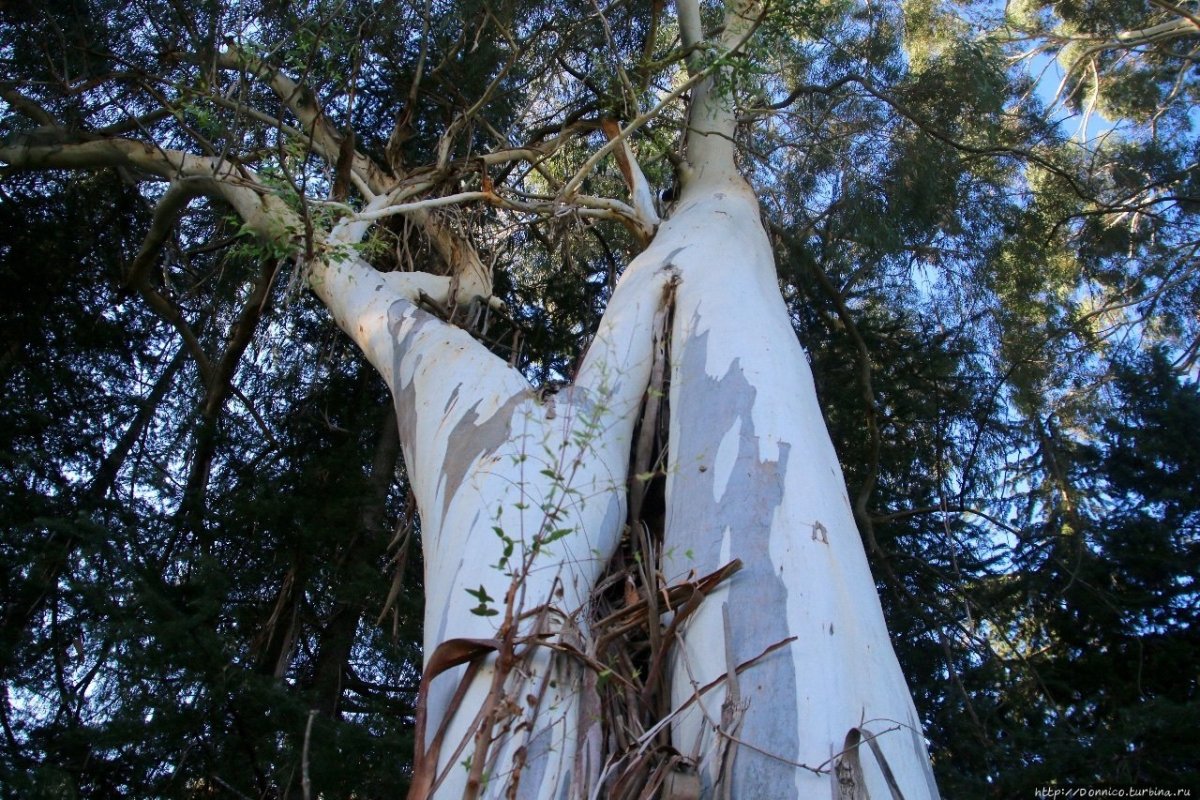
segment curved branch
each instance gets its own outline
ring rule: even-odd
[[[161,319],[171,325],[181,337],[185,348],[195,361],[202,380],[206,386],[210,385],[214,378],[216,370],[195,333],[177,306],[172,303],[151,287],[144,279],[135,287],[151,309]]]
[[[368,201],[395,190],[397,181],[389,176],[373,161],[354,149],[351,136],[340,136],[308,89],[262,61],[236,48],[218,53],[217,63],[221,68],[243,70],[265,82],[294,114],[310,137],[314,147],[330,164],[339,168],[348,163],[351,175]],[[394,213],[407,213],[418,219],[431,243],[450,267],[455,279],[450,299],[451,305],[459,298],[492,297],[492,276],[471,244],[442,221],[426,213],[427,209],[460,201],[439,202],[435,199],[412,204],[402,211],[381,212],[375,209],[366,213],[378,215],[359,219],[383,218]],[[443,142],[448,142],[456,128],[453,123],[443,136]],[[443,176],[444,169],[438,169],[429,179],[434,183]],[[438,165],[444,168],[448,150],[442,149]],[[478,109],[488,96],[486,92],[469,114]],[[493,82],[493,88],[500,80],[499,75]]]
[[[198,178],[189,177],[173,182],[155,207],[153,220],[139,251],[127,272],[125,283],[126,287],[139,286],[145,280],[150,268],[156,260],[180,215],[190,200],[207,192],[207,180]]]
[[[261,80],[275,93],[296,118],[307,133],[315,151],[332,166],[336,165],[341,154],[344,137],[337,132],[309,89],[293,80],[278,69],[238,48],[229,48],[216,54],[216,66],[229,70],[240,70]],[[352,153],[352,171],[373,194],[386,191],[395,182],[372,160],[355,149]]]
[[[42,126],[51,127],[57,127],[58,123],[55,119],[45,108],[35,101],[10,88],[0,88],[0,97],[8,103],[13,109]]]
[[[1196,15],[1180,5],[1175,5],[1165,0],[1149,0],[1150,3],[1169,12],[1177,14],[1187,20],[1188,20],[1200,30],[1200,16]]]
[[[129,139],[92,137],[57,131],[20,136],[0,149],[0,160],[17,170],[54,169],[97,169],[111,167],[124,167],[144,175],[166,180],[197,178],[205,194],[227,201],[243,219],[248,229],[264,239],[293,248],[304,226],[294,212],[259,181],[254,171],[233,162],[213,157],[199,156]]]

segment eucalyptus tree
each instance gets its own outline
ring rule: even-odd
[[[347,1],[304,5],[178,4],[129,12],[104,3],[2,9],[0,267],[18,290],[3,299],[3,529],[0,780],[21,792],[386,796],[411,783],[413,796],[697,796],[934,796],[920,724],[888,642],[860,531],[948,792],[1011,797],[1064,774],[1077,781],[1159,778],[1187,763],[1167,742],[1196,718],[1188,666],[1192,506],[1182,499],[1189,450],[1156,428],[1190,425],[1196,345],[1191,57],[1196,19],[1175,3],[852,4],[416,2],[381,6]],[[406,644],[424,594],[423,647]],[[842,453],[848,494],[825,427]]]
[[[0,152],[10,171],[112,169],[156,204],[153,219],[125,278],[174,329],[208,385],[208,416],[232,395],[239,359],[284,260],[313,290],[391,388],[408,476],[420,515],[426,575],[425,666],[417,718],[413,796],[546,796],[637,793],[658,784],[671,796],[736,792],[936,795],[917,715],[891,649],[873,583],[807,367],[779,292],[771,250],[753,192],[736,167],[737,89],[752,66],[756,29],[771,26],[761,5],[731,2],[719,15],[688,1],[671,20],[661,5],[639,8],[480,6],[475,30],[453,30],[457,18],[431,3],[403,23],[422,32],[419,48],[399,42],[410,89],[387,137],[356,134],[358,120],[385,116],[372,103],[387,75],[339,21],[372,16],[344,4],[317,15],[291,42],[271,41],[272,25],[240,8],[181,16],[176,23],[81,13],[66,30],[47,17],[43,31],[90,42],[43,68],[47,79],[10,82],[3,97],[24,118]],[[557,392],[541,390],[480,340],[522,312],[496,299],[494,269],[508,225],[562,218],[617,221],[639,253],[621,272],[589,346]],[[216,364],[151,270],[185,213],[200,197],[231,209],[263,260]],[[687,97],[685,131],[655,155],[671,160],[676,184],[664,220],[634,150],[639,133],[663,134],[668,109]],[[177,515],[198,520],[210,478],[203,437]],[[590,192],[596,167],[609,155],[618,165],[629,201]],[[648,651],[631,662],[616,655],[632,629],[645,626]],[[415,243],[418,256],[387,272],[374,268]],[[579,67],[581,48],[595,42],[604,62]],[[480,208],[483,226],[472,232],[456,209]],[[476,85],[455,85],[453,75],[476,69]],[[340,69],[352,76],[332,87],[319,82]]]

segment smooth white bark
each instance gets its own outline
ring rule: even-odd
[[[592,794],[599,764],[583,736],[595,723],[580,706],[583,665],[566,651],[587,637],[583,609],[621,534],[633,431],[652,367],[652,332],[668,280],[675,283],[671,344],[667,501],[663,568],[668,580],[707,573],[736,558],[744,568],[708,599],[681,630],[672,665],[672,744],[698,764],[704,789],[736,797],[936,797],[918,720],[893,652],[837,462],[821,416],[806,359],[788,320],[753,194],[735,167],[733,104],[696,59],[681,203],[622,277],[573,387],[541,399],[522,376],[460,330],[420,310],[425,298],[443,306],[491,293],[490,276],[470,247],[421,207],[409,208],[456,277],[374,271],[354,250],[370,222],[392,199],[384,192],[333,231],[311,266],[310,284],[392,388],[409,476],[420,509],[426,571],[425,653],[428,661],[453,640],[498,641],[505,621],[513,620],[519,663],[495,683],[496,656],[487,658],[455,699],[467,667],[452,668],[433,679],[427,696],[425,746],[442,735],[430,793],[461,798],[482,762],[485,797],[554,798]],[[0,149],[0,160],[20,168],[131,166],[166,179],[188,178],[229,203],[261,237],[297,252],[303,225],[280,199],[260,190],[253,172],[222,162],[113,138],[62,146],[14,145]],[[726,53],[745,41],[754,24],[755,2],[735,2],[727,16],[720,47]],[[697,3],[680,0],[681,27],[689,45],[702,41]],[[645,188],[633,179],[635,216],[650,220]],[[590,159],[563,191],[568,198],[603,151]],[[643,114],[621,132],[623,137],[649,118]],[[607,147],[630,154],[622,137]],[[698,686],[719,685],[697,699]]]
[[[822,797],[838,790],[835,761],[853,730],[879,735],[877,743],[906,798],[937,797],[917,716],[893,651],[837,461],[818,404],[807,360],[791,327],[777,284],[772,254],[750,189],[740,179],[706,183],[688,194],[673,218],[660,229],[659,237],[684,243],[672,260],[679,272],[672,344],[667,524],[663,549],[666,580],[708,572],[736,557],[744,568],[709,598],[685,627],[673,667],[672,698],[681,707],[703,686],[728,673],[727,636],[733,664],[745,663],[778,642],[796,639],[740,675],[737,742],[718,731],[726,687],[711,691],[678,718],[673,729],[674,747],[699,762],[704,787],[719,779],[723,763],[733,757],[731,796]],[[872,750],[864,746],[858,753],[870,797],[892,796]],[[728,632],[721,608],[731,611]]]
[[[735,113],[726,78],[720,74],[698,85],[690,109],[684,190],[675,215],[660,228],[656,242],[678,241],[673,261],[679,275],[671,343],[670,426],[663,569],[669,581],[692,573],[704,574],[736,557],[744,568],[710,597],[683,628],[673,662],[672,702],[682,712],[673,720],[673,745],[696,762],[705,792],[720,788],[725,797],[892,797],[897,789],[907,799],[937,797],[919,721],[893,650],[837,460],[818,403],[807,359],[794,333],[779,290],[772,251],[759,218],[757,200],[734,164]],[[727,48],[751,31],[761,7],[755,2],[729,2],[722,36]],[[681,0],[681,23],[688,38],[700,37],[697,4]],[[689,705],[697,690],[725,676],[725,683]],[[760,660],[755,658],[781,642],[791,643]],[[733,679],[738,664],[755,663]]]
[[[936,797],[916,713],[894,656],[837,461],[822,419],[806,360],[789,323],[755,199],[741,178],[693,183],[674,216],[624,274],[574,387],[542,402],[521,376],[461,332],[417,309],[415,284],[436,293],[430,276],[380,275],[348,259],[325,272],[320,288],[342,325],[355,336],[393,388],[411,480],[421,509],[427,574],[426,654],[452,638],[492,639],[501,617],[474,614],[482,587],[498,611],[514,577],[521,582],[520,611],[553,608],[540,618],[547,631],[578,635],[588,594],[617,543],[625,515],[624,489],[634,421],[650,372],[650,330],[668,277],[677,276],[672,346],[667,524],[663,549],[667,580],[707,573],[736,557],[746,566],[685,625],[673,666],[672,693],[677,707],[729,670],[722,605],[729,604],[732,661],[738,665],[791,636],[795,641],[740,674],[739,746],[718,732],[725,689],[713,689],[673,722],[674,746],[698,762],[705,787],[713,785],[732,756],[732,796],[814,797],[838,791],[837,757],[856,730],[872,736],[906,798]],[[518,762],[521,797],[554,797],[573,780],[581,665],[539,647],[506,686],[512,716],[489,753],[487,796],[502,796]],[[464,667],[436,678],[428,698],[430,737],[449,713],[435,797],[463,796],[480,710],[490,692],[493,666],[480,670],[456,709],[450,706]],[[858,754],[865,792],[886,798],[890,791],[874,752],[864,745]],[[553,528],[572,531],[533,556],[533,541]],[[496,528],[518,543],[505,568],[499,566],[505,545]]]
[[[520,587],[514,603],[522,634],[541,632],[561,635],[567,643],[580,641],[587,598],[618,543],[625,518],[625,486],[634,425],[648,381],[652,357],[649,332],[671,273],[659,247],[652,247],[628,268],[573,386],[543,401],[520,373],[488,352],[465,332],[428,315],[416,305],[421,292],[437,300],[445,295],[448,280],[418,273],[377,274],[348,248],[368,224],[360,218],[340,226],[331,237],[331,256],[314,270],[311,282],[340,325],[354,338],[393,389],[409,477],[420,509],[426,573],[425,653],[428,660],[444,642],[457,639],[494,640],[505,615],[504,598],[514,582]],[[579,726],[578,704],[582,664],[544,647],[525,645],[525,658],[505,685],[507,717],[495,723],[496,744],[489,749],[486,796],[499,796],[519,779],[519,797],[555,797],[572,778]],[[461,702],[452,702],[466,667],[450,670],[433,680],[427,699],[427,745],[445,721],[434,797],[462,798],[475,754],[474,734],[493,683],[494,656],[475,675]]]

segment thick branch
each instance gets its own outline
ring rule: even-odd
[[[242,70],[260,79],[270,87],[297,119],[309,137],[315,151],[332,166],[336,165],[342,150],[343,139],[326,116],[310,90],[288,77],[281,71],[238,49],[228,49],[217,54],[217,65],[223,69]],[[353,172],[363,180],[372,193],[385,192],[394,182],[373,161],[355,150],[351,155]]]
[[[604,157],[621,145],[624,139],[651,121],[667,106],[697,85],[723,64],[723,60],[718,60],[693,76],[662,98],[653,108],[635,118],[589,158],[584,163],[564,186],[561,194],[567,202],[572,200],[584,180]]]
[[[690,74],[695,74],[700,71],[699,62],[700,57],[699,48],[703,45],[705,38],[702,25],[698,0],[678,0],[676,4],[682,45],[688,51],[687,62]]]
[[[1189,21],[1200,30],[1200,16],[1196,15],[1185,8],[1181,5],[1176,5],[1166,0],[1149,0],[1150,3],[1169,12],[1177,14]]]
[[[138,173],[168,180],[195,178],[205,194],[224,200],[234,207],[249,229],[264,239],[294,247],[303,226],[300,220],[284,203],[261,184],[251,170],[223,159],[199,156],[123,138],[91,138],[56,132],[26,135],[0,148],[0,160],[19,170],[48,169],[96,169],[110,167],[124,167]]]
[[[53,116],[43,107],[35,101],[10,88],[0,88],[0,97],[17,111],[40,125],[48,127],[56,127],[57,123]]]
[[[684,190],[688,190],[689,185],[712,185],[718,182],[742,180],[735,163],[734,140],[737,123],[735,104],[728,81],[717,81],[719,75],[715,72],[696,87],[689,110],[686,144],[690,172],[685,173]],[[739,52],[756,30],[764,15],[762,4],[756,0],[727,0],[725,22],[719,45],[723,54],[715,63],[727,79],[729,58]],[[692,4],[681,2],[681,18],[683,8]]]
[[[153,289],[146,280],[141,280],[135,287],[151,309],[163,320],[172,326],[179,334],[187,351],[196,362],[201,378],[206,386],[212,382],[215,372],[213,365],[195,333],[177,306]]]
[[[226,50],[218,55],[218,65],[227,69],[242,69],[264,81],[280,98],[296,117],[310,137],[314,147],[329,163],[340,168],[349,163],[351,173],[358,177],[367,196],[383,194],[395,188],[396,181],[388,176],[370,159],[353,149],[351,137],[339,135],[309,90],[266,63],[239,50]],[[439,218],[414,205],[404,210],[421,225],[434,248],[448,265],[455,279],[448,300],[452,305],[460,298],[470,301],[476,297],[490,297],[492,293],[492,275],[470,243]],[[389,215],[377,209],[373,213],[380,217]],[[442,204],[435,201],[425,201],[431,207]],[[435,180],[441,177],[439,172],[430,177]],[[451,131],[447,131],[444,138],[451,137]]]
[[[277,265],[264,264],[255,282],[243,303],[217,363],[212,365],[207,376],[205,393],[200,405],[200,421],[196,434],[196,447],[183,501],[178,512],[178,518],[186,522],[191,529],[199,531],[201,516],[204,510],[211,465],[217,449],[216,420],[231,394],[236,395],[243,401],[266,435],[270,438],[270,431],[251,404],[235,387],[233,381],[237,367],[252,338],[262,314]]]
[[[181,213],[191,199],[206,193],[208,181],[192,177],[173,182],[156,206],[151,226],[134,261],[128,270],[125,280],[127,286],[138,286],[143,282],[162,249]]]

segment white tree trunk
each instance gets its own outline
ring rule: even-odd
[[[425,648],[427,681],[415,796],[551,798],[598,796],[599,736],[593,708],[583,707],[585,666],[577,654],[587,640],[585,611],[591,591],[621,540],[633,433],[652,370],[656,317],[664,312],[664,286],[673,283],[665,523],[662,568],[668,582],[705,575],[736,558],[744,565],[679,628],[671,661],[672,745],[697,767],[701,796],[781,798],[936,798],[937,794],[917,716],[891,645],[839,467],[817,401],[808,363],[790,324],[754,195],[733,164],[734,112],[709,81],[694,91],[683,195],[677,210],[622,276],[574,386],[543,401],[523,377],[461,331],[419,310],[420,294],[446,299],[447,279],[418,275],[380,275],[343,250],[314,272],[313,286],[383,374],[394,394],[406,462],[420,511],[426,570]],[[722,39],[727,50],[749,33],[751,3],[728,15]],[[685,39],[699,36],[695,7],[680,3]],[[357,241],[366,223],[352,223],[334,232],[334,244]]]
[[[687,144],[690,165],[679,207],[657,236],[681,243],[672,260],[680,274],[671,339],[670,429],[663,567],[668,582],[688,573],[704,574],[734,558],[744,567],[716,591],[684,626],[672,661],[673,746],[696,762],[706,796],[717,786],[725,797],[938,797],[919,721],[892,647],[838,463],[821,413],[806,356],[797,340],[779,290],[773,255],[759,217],[757,200],[734,164],[735,115],[729,95],[711,79],[698,86],[692,102]],[[721,43],[727,52],[748,36],[759,5],[741,0],[728,3]],[[701,37],[697,3],[679,3],[685,41]],[[716,688],[697,699],[698,689],[716,682]],[[787,647],[757,657],[783,641]],[[753,663],[738,675],[738,665]]]
[[[459,798],[476,792],[501,798],[517,784],[516,797],[560,797],[569,787],[590,784],[600,766],[595,756],[574,776],[580,724],[578,705],[583,667],[574,656],[554,653],[547,645],[583,646],[585,609],[592,589],[618,543],[625,520],[626,482],[633,429],[648,382],[652,360],[650,335],[670,275],[650,249],[627,270],[573,386],[548,399],[539,398],[525,378],[461,331],[417,308],[418,292],[438,299],[446,280],[419,274],[379,274],[349,254],[319,267],[311,282],[341,325],[359,343],[393,390],[406,462],[420,512],[426,576],[425,649],[427,664],[469,639],[479,648],[503,650],[505,623],[515,626],[520,664],[498,685],[493,685],[500,655],[493,655],[463,683],[466,665],[433,676],[425,701],[425,746],[440,742],[428,789],[436,797]],[[473,776],[482,748],[474,736],[486,728],[486,764]],[[354,240],[358,232],[344,228],[334,233],[335,246]],[[529,640],[547,634],[544,645]]]
[[[672,669],[673,745],[696,762],[707,793],[726,771],[733,797],[890,797],[886,769],[906,798],[936,797],[918,720],[892,650],[836,457],[820,414],[807,361],[788,320],[754,196],[741,177],[716,169],[692,181],[674,215],[625,272],[574,387],[542,401],[523,377],[460,331],[417,309],[415,280],[428,295],[438,290],[429,276],[381,275],[351,258],[332,264],[315,283],[343,326],[355,336],[394,390],[406,460],[421,512],[426,568],[425,650],[429,659],[448,641],[473,640],[497,648],[504,619],[518,619],[521,634],[547,633],[577,646],[587,635],[583,613],[592,587],[617,545],[625,518],[625,490],[634,424],[651,370],[651,334],[667,280],[675,277],[664,560],[667,581],[706,574],[735,558],[745,566],[683,626]],[[592,751],[576,773],[576,752],[591,727],[578,708],[584,668],[577,658],[525,642],[524,657],[501,687],[493,686],[497,655],[489,656],[456,702],[464,665],[434,677],[427,698],[426,745],[445,722],[432,791],[436,797],[458,798],[468,791],[482,723],[491,730],[480,789],[485,796],[504,797],[516,781],[518,797],[586,796],[599,766]],[[728,669],[791,640],[737,675],[737,708],[723,709]],[[863,736],[873,743],[837,758]],[[695,702],[698,686],[718,683]],[[490,726],[477,716],[490,707]]]
[[[838,786],[837,756],[858,736],[873,736],[905,798],[936,797],[919,722],[892,648],[839,467],[818,404],[807,360],[790,324],[777,284],[772,254],[752,194],[740,179],[721,179],[690,192],[660,235],[687,243],[672,259],[680,273],[671,343],[670,432],[663,570],[669,583],[691,572],[704,575],[732,559],[740,559],[744,568],[714,593],[685,625],[673,664],[672,697],[675,707],[689,703],[696,691],[781,641],[794,640],[739,674],[735,708],[724,709],[725,684],[690,705],[673,724],[675,748],[699,762],[703,787],[712,787],[723,770],[732,769],[732,797],[823,797]],[[870,797],[891,797],[874,748],[864,747],[861,761]],[[727,735],[717,733],[724,713]]]

